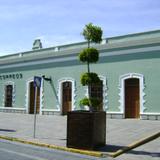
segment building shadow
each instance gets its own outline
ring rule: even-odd
[[[160,158],[160,152],[154,152],[142,151],[138,150],[140,151],[132,150],[130,151],[128,151],[127,154],[143,155],[146,156],[156,157]]]
[[[0,132],[16,132],[16,130],[8,129],[0,129]]]
[[[112,153],[117,151],[121,149],[127,147],[125,146],[111,145],[107,144],[103,147],[98,148],[95,150],[103,152],[108,152]]]
[[[160,158],[160,152],[152,152],[146,151],[136,150],[132,149],[132,150],[125,151],[125,154],[132,154],[137,155],[148,156],[158,158]],[[107,153],[113,153],[117,151],[122,149],[126,149],[127,147],[128,146],[124,146],[112,145],[106,145],[103,147],[101,147],[96,150],[99,151]],[[123,152],[122,154],[124,154]]]

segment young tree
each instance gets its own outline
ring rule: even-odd
[[[90,111],[93,111],[97,107],[99,103],[98,99],[95,98],[97,97],[91,97],[91,84],[96,84],[100,82],[100,80],[97,74],[92,72],[90,72],[90,63],[96,63],[99,59],[99,53],[97,49],[92,47],[91,48],[91,43],[100,43],[102,40],[102,33],[103,33],[100,27],[96,26],[95,27],[92,23],[88,23],[90,24],[85,25],[85,27],[82,34],[83,35],[85,40],[87,40],[88,47],[84,49],[84,50],[80,52],[79,56],[79,60],[85,63],[87,63],[87,73],[82,74],[81,79],[81,83],[83,86],[87,85],[88,87],[88,98],[85,98],[80,101],[81,106],[82,105],[86,105],[89,106]]]

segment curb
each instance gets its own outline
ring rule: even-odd
[[[113,153],[104,153],[104,155],[106,155],[110,156],[114,158],[128,151],[137,147],[153,140],[159,137],[160,137],[160,132],[158,132],[156,133],[146,137],[134,142],[134,143],[129,144],[128,146],[121,149]]]
[[[55,145],[47,144],[34,141],[29,141],[22,139],[11,137],[5,136],[1,136],[0,134],[0,139],[2,139],[12,141],[18,142],[26,144],[29,144],[42,147],[46,147],[52,149],[56,149],[58,150],[71,152],[76,153],[87,155],[97,157],[102,157],[105,155],[102,153],[97,151],[96,153],[96,151],[92,151],[77,149],[64,147]]]
[[[116,151],[117,152],[112,153],[108,153],[104,152],[103,153],[96,151],[83,150],[79,149],[69,148],[61,146],[54,145],[42,143],[34,141],[28,141],[23,139],[11,137],[5,136],[1,136],[0,134],[0,139],[2,139],[12,141],[18,142],[26,144],[29,144],[42,147],[46,147],[52,149],[56,149],[58,150],[71,152],[76,153],[92,156],[99,157],[104,157],[109,156],[114,158],[128,151],[137,147],[153,140],[159,137],[160,137],[160,132],[158,132],[156,133],[141,139],[133,143],[132,143],[129,145],[128,146]]]

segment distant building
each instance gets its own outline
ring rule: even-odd
[[[106,111],[109,118],[135,118],[156,120],[160,120],[160,30],[146,32],[108,38],[103,40],[101,44],[91,44],[99,50],[100,54],[100,59],[98,63],[91,65],[91,71],[98,73],[102,83],[96,86],[92,86],[92,94],[99,97],[102,102],[101,106],[104,111]],[[79,104],[79,100],[88,94],[87,87],[83,87],[80,83],[80,75],[87,70],[86,65],[81,63],[78,59],[78,54],[83,48],[87,46],[86,42],[72,44],[47,48],[42,48],[41,40],[36,40],[33,45],[33,50],[25,52],[4,56],[0,57],[0,112],[14,112],[32,114],[34,110],[34,89],[33,80],[34,76],[44,77],[42,79],[41,87],[37,92],[37,114],[65,114],[71,110],[83,109]]]

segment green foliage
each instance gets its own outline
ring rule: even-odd
[[[88,42],[92,42],[99,43],[102,41],[102,36],[103,32],[100,27],[96,26],[95,26],[91,23],[88,24],[84,26],[86,27],[83,29],[83,33],[82,33],[84,37]]]
[[[88,72],[81,75],[81,84],[84,86],[88,85],[88,88],[89,98],[85,98],[80,101],[80,105],[87,106],[89,106],[90,110],[91,111],[95,110],[95,108],[97,109],[100,103],[100,102],[96,97],[92,97],[91,94],[91,84],[96,84],[100,83],[100,80],[97,74],[95,73],[90,72],[90,63],[94,63],[98,61],[99,59],[99,53],[97,49],[93,48],[90,47],[90,43],[92,42],[96,43],[100,43],[102,40],[102,34],[103,32],[100,27],[96,26],[95,27],[92,23],[88,23],[83,30],[83,33],[82,33],[85,39],[87,40],[88,44],[88,48],[87,48],[80,52],[79,56],[79,60],[83,62],[87,62],[87,66]]]
[[[80,61],[84,62],[88,62],[93,63],[98,61],[99,57],[99,53],[97,49],[93,48],[88,48],[84,49],[84,50],[80,52],[79,57]]]
[[[90,103],[89,98],[84,98],[80,100],[80,106],[90,106]]]
[[[100,80],[97,74],[95,73],[91,73],[93,72],[89,73],[85,73],[81,75],[81,83],[83,86],[91,84],[95,84],[100,83]]]
[[[101,102],[100,101],[99,99],[93,97],[89,99],[89,98],[86,97],[81,100],[80,101],[80,106],[89,106],[93,105],[91,106],[95,109],[93,110],[98,110],[97,106],[99,106]]]

